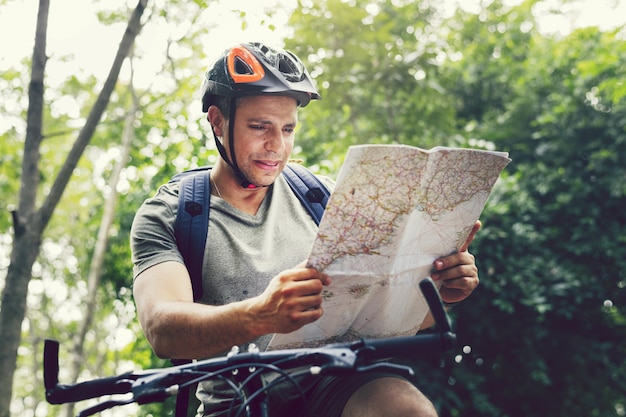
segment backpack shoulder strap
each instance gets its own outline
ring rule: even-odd
[[[194,302],[202,297],[202,267],[208,229],[210,202],[210,167],[202,167],[196,169],[185,171],[174,176],[169,182],[180,182],[178,208],[175,224],[175,235],[176,241],[190,275],[192,283]],[[318,225],[322,217],[330,192],[322,182],[309,170],[299,164],[288,164],[283,171],[283,175],[291,188],[313,219]],[[189,397],[192,390],[186,387],[177,395],[175,416],[186,416],[189,406]]]
[[[288,164],[283,171],[284,177],[291,188],[313,219],[319,225],[325,209],[330,193],[326,186],[322,182],[319,178],[315,176],[312,172],[303,166],[298,164]]]
[[[175,225],[175,235],[177,244],[185,262],[191,278],[194,297],[194,302],[202,297],[202,267],[208,229],[210,202],[210,167],[202,167],[196,169],[183,172],[173,177],[170,182],[180,181],[178,210]],[[330,193],[326,186],[309,169],[297,164],[288,164],[282,172],[291,189],[299,199],[318,226],[323,215]]]
[[[174,176],[170,182],[180,181],[178,210],[175,222],[175,235],[176,241],[190,275],[192,284],[194,301],[202,297],[202,266],[208,227],[210,203],[210,167],[202,167],[192,170],[183,172]]]

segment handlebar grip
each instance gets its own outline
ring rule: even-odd
[[[378,339],[366,339],[355,343],[360,343],[359,353],[360,361],[363,362],[373,359],[377,361],[391,359],[395,357],[412,356],[419,352],[427,350],[444,351],[449,349],[456,339],[456,335],[450,332],[442,333],[437,332],[430,334],[422,334],[418,336],[401,336],[392,338]]]
[[[47,339],[44,344],[44,384],[46,391],[46,399],[51,404],[61,404],[79,401],[111,394],[121,394],[130,392],[132,384],[129,378],[131,372],[118,376],[104,378],[72,385],[62,385],[58,384],[59,363],[58,361],[59,343],[53,340]]]
[[[449,317],[446,312],[443,305],[438,291],[431,278],[424,278],[419,284],[421,290],[426,300],[436,325],[441,333],[450,332],[451,330],[451,325]]]
[[[122,394],[131,392],[132,384],[128,379],[124,379],[124,375],[131,375],[128,373],[123,375],[103,378],[71,385],[60,385],[58,384],[54,387],[46,390],[46,399],[51,404],[62,404],[70,402],[76,402],[88,399],[100,397],[105,395]]]

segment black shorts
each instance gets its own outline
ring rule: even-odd
[[[283,386],[272,390],[269,398],[270,416],[315,417],[340,417],[347,402],[356,391],[367,383],[379,378],[390,377],[405,379],[397,374],[386,372],[367,372],[365,373],[318,377],[300,385],[304,385],[303,390],[306,399],[303,399],[301,393]]]

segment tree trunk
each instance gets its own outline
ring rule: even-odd
[[[0,391],[0,417],[9,417],[12,392],[12,383],[17,361],[17,351],[21,341],[21,327],[26,311],[26,300],[32,267],[39,253],[43,233],[68,183],[72,173],[90,140],[108,103],[116,83],[123,62],[128,55],[136,37],[141,29],[141,17],[148,0],[139,0],[137,5],[130,18],[110,71],[101,92],[62,167],[42,205],[38,210],[35,206],[39,180],[39,149],[43,137],[42,133],[44,74],[46,59],[46,38],[49,4],[49,0],[40,0],[29,91],[29,101],[26,137],[22,165],[19,208],[13,213],[14,227],[14,241],[0,306]]]
[[[38,13],[29,89],[29,103],[27,115],[27,129],[23,157],[18,212],[13,212],[14,228],[14,237],[12,251],[0,308],[0,381],[0,417],[8,417],[10,413],[10,405],[12,390],[12,382],[17,360],[17,351],[21,338],[21,325],[25,315],[26,299],[32,266],[38,254],[41,241],[41,234],[34,208],[39,181],[39,171],[38,167],[40,156],[39,149],[42,139],[44,76],[46,61],[47,26],[49,7],[49,0],[40,0]]]
[[[91,261],[87,283],[88,291],[83,310],[83,317],[74,341],[69,383],[76,383],[82,366],[85,361],[84,344],[86,336],[93,323],[94,313],[98,307],[97,298],[97,293],[100,286],[102,272],[108,241],[110,229],[114,219],[116,207],[119,195],[117,189],[121,173],[128,163],[131,146],[134,135],[133,127],[138,109],[138,101],[134,93],[133,84],[133,78],[131,77],[129,88],[133,97],[133,104],[126,118],[122,135],[122,150],[121,155],[114,167],[109,183],[110,194],[105,197],[105,205],[94,250]],[[74,403],[67,403],[63,413],[66,417],[72,417],[74,413]]]

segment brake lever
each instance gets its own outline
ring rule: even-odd
[[[77,417],[85,417],[90,416],[105,410],[118,406],[126,405],[135,401],[132,398],[127,400],[110,400],[99,403],[91,407],[85,409],[81,411],[77,414]]]
[[[428,277],[419,282],[419,286],[421,291],[424,296],[439,332],[439,333],[443,334],[452,332],[452,327],[450,318],[446,312],[439,293],[432,279]]]

